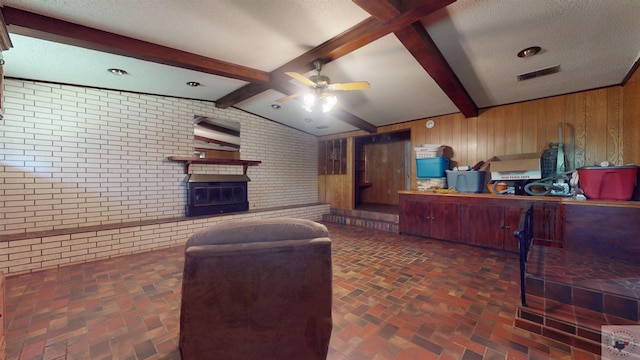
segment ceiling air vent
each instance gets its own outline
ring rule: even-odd
[[[560,65],[556,65],[556,66],[551,67],[531,72],[523,74],[518,75],[517,78],[518,81],[522,81],[547,75],[553,74],[559,72],[560,70]]]
[[[317,126],[316,129],[320,130],[325,129],[329,128],[327,127],[329,126]]]

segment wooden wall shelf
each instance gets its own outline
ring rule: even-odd
[[[251,160],[224,159],[210,158],[203,158],[183,156],[169,156],[167,160],[179,162],[183,162],[184,168],[184,174],[188,174],[189,166],[192,164],[207,164],[230,165],[243,165],[243,174],[247,175],[246,174],[249,166],[255,166],[261,163],[261,161]]]

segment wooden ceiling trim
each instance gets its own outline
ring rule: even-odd
[[[256,83],[266,83],[270,80],[268,72],[262,71],[167,47],[68,22],[40,15],[9,7],[3,7],[1,10],[10,32],[41,39],[134,58],[216,75]]]
[[[423,26],[419,21],[410,26],[394,32],[396,36],[451,100],[466,118],[478,116],[478,108],[460,81]]]

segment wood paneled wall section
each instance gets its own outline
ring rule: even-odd
[[[412,144],[444,144],[451,148],[448,153],[452,161],[460,165],[473,165],[479,161],[485,161],[495,155],[541,152],[548,147],[549,142],[558,142],[558,125],[562,122],[564,147],[567,154],[570,169],[601,162],[606,160],[619,165],[624,163],[622,141],[621,86],[607,88],[490,108],[482,111],[478,117],[465,119],[461,114],[455,114],[433,118],[436,122],[436,126],[430,130],[425,127],[426,120],[412,121]]]
[[[343,175],[319,175],[318,188],[318,201],[322,203],[330,203],[331,207],[343,209],[352,209],[354,206],[354,163],[354,138],[350,136],[347,140],[347,172]],[[328,137],[322,138],[325,140],[340,138],[340,136]]]
[[[364,147],[367,161],[366,164],[366,180],[373,185],[361,191],[361,201],[367,203],[394,204],[399,204],[398,190],[404,190],[406,186],[406,141],[397,141],[389,143],[366,144]]]
[[[636,70],[634,74],[625,85],[623,89],[623,145],[624,163],[628,164],[632,163],[640,166],[640,70]]]
[[[451,157],[452,165],[473,165],[479,161],[485,161],[495,155],[540,152],[547,148],[550,142],[558,142],[558,124],[563,123],[563,142],[570,169],[606,161],[619,165],[634,163],[640,165],[640,98],[640,76],[637,71],[625,87],[616,86],[484,109],[480,113],[478,117],[465,119],[460,113],[431,118],[437,123],[431,130],[425,127],[427,119],[380,127],[378,133],[388,132],[411,128],[411,147],[421,144],[444,144],[449,147],[445,154]],[[411,166],[412,188],[417,189],[415,155],[412,150]],[[349,137],[368,135],[364,132],[359,131],[321,138]],[[326,194],[332,190],[322,189]],[[349,196],[353,196],[352,185]],[[350,161],[351,173],[354,167]],[[350,187],[341,183],[340,187]]]

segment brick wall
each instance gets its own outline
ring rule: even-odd
[[[309,204],[301,206],[254,212],[239,213],[220,216],[169,221],[156,224],[139,226],[123,226],[110,229],[72,232],[53,235],[32,236],[17,240],[0,242],[0,272],[12,275],[45,269],[141,252],[183,244],[193,232],[214,224],[232,220],[255,218],[293,217],[315,220],[322,220],[322,214],[329,214],[330,204]]]
[[[317,141],[315,137],[235,109],[217,109],[211,102],[10,79],[6,79],[4,91],[4,118],[0,123],[0,236],[41,231],[80,229],[87,226],[111,225],[136,221],[171,219],[183,216],[186,190],[182,164],[166,160],[171,155],[189,155],[193,153],[192,123],[194,115],[237,120],[241,125],[241,159],[261,160],[262,164],[249,168],[248,174],[251,179],[248,190],[250,209],[255,210],[317,203]],[[190,173],[242,174],[242,166],[191,165]],[[25,239],[24,245],[32,248],[53,246]],[[0,244],[0,261],[4,261],[2,247],[7,244]]]

